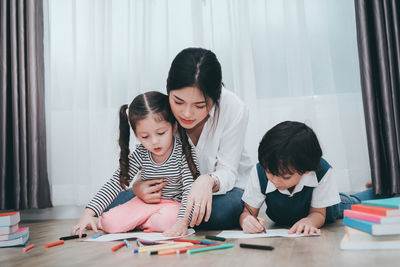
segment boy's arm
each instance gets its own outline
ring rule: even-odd
[[[265,220],[257,217],[259,212],[259,208],[256,208],[252,207],[246,203],[244,203],[244,208],[242,213],[240,216],[239,221],[240,225],[242,228],[244,233],[256,233],[265,232],[265,230],[264,226]]]
[[[326,208],[316,208],[310,207],[310,210],[308,216],[302,219],[297,222],[290,228],[289,233],[294,233],[298,234],[303,233],[306,235],[310,235],[316,233],[320,234],[320,232],[319,228],[324,224],[326,215]]]

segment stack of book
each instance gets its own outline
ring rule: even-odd
[[[24,246],[29,238],[29,227],[19,228],[20,214],[17,210],[16,212],[0,213],[0,247]]]
[[[379,199],[363,201],[359,204],[352,205],[350,210],[345,210],[343,222],[346,233],[341,242],[341,249],[353,249],[357,250],[372,249],[400,249],[400,197]]]

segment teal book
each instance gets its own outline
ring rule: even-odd
[[[365,205],[372,206],[384,207],[391,208],[400,209],[400,197],[393,197],[391,198],[367,200],[360,202]]]
[[[343,222],[344,225],[363,231],[369,233],[373,235],[389,235],[400,234],[400,223],[388,224],[381,224],[373,222],[357,219],[352,218],[344,217]]]

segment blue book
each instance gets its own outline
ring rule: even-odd
[[[344,217],[343,222],[344,225],[363,231],[369,233],[373,235],[387,235],[400,234],[400,223],[390,224],[381,224],[373,222],[356,219],[352,218]]]
[[[400,197],[393,197],[391,198],[367,200],[360,202],[365,205],[372,206],[384,207],[389,208],[400,209]]]

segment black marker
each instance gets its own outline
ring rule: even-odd
[[[60,237],[59,240],[68,240],[75,239],[79,238],[79,235],[72,235],[74,236],[70,236]],[[82,238],[86,237],[88,235],[86,234],[82,234]]]
[[[264,250],[273,250],[274,248],[275,247],[263,245],[249,244],[240,243],[240,247],[243,248],[248,248]]]
[[[226,239],[222,237],[219,237],[210,235],[206,235],[205,238],[208,239],[220,241],[226,241]]]

